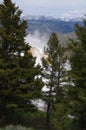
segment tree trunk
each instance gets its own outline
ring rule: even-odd
[[[50,123],[50,115],[51,113],[50,112],[51,104],[50,101],[47,105],[47,109],[46,118],[46,127],[49,127]]]

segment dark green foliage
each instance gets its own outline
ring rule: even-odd
[[[44,128],[45,120],[45,114],[47,113],[40,111],[28,112],[24,111],[20,112],[22,111],[17,111],[12,114],[8,116],[11,117],[7,120],[9,120],[9,124],[17,125],[21,124],[20,125],[28,127],[31,127],[40,130],[38,129],[42,130]]]
[[[10,114],[11,114],[15,111],[23,111],[28,110],[32,111],[36,109],[32,103],[32,100],[40,98],[41,94],[42,82],[41,78],[39,78],[39,76],[41,73],[41,68],[39,65],[35,66],[35,57],[34,59],[29,51],[31,47],[27,44],[25,43],[25,39],[24,39],[26,35],[27,24],[25,20],[20,20],[21,12],[18,7],[16,7],[14,3],[13,4],[11,0],[4,0],[2,4],[0,4],[0,28],[0,121],[2,118],[2,122],[4,123],[8,123],[8,119]]]
[[[69,112],[68,114],[68,109],[67,104],[66,104],[62,102],[60,103],[59,103],[55,105],[55,110],[54,108],[55,111],[53,113],[52,120],[51,118],[53,127],[55,130],[72,130],[73,128],[73,122],[72,124],[73,120],[74,119],[72,119],[68,116]]]
[[[78,23],[75,27],[75,29],[78,41],[77,39],[77,41],[73,41],[72,39],[71,46],[72,52],[72,56],[70,57],[71,69],[70,76],[71,74],[71,80],[73,84],[73,86],[69,89],[69,93],[71,105],[71,113],[74,117],[74,121],[77,125],[78,123],[78,130],[86,130],[86,20],[84,20],[84,22],[83,26],[79,26]]]
[[[0,126],[0,130],[48,130],[44,128],[46,127],[44,127],[45,121],[45,117],[46,113],[41,111],[28,112],[24,111],[23,112],[19,111],[18,111],[16,112],[15,112],[10,115],[8,116],[10,116],[9,123],[7,126],[7,129],[5,128],[1,128]]]
[[[44,58],[42,59],[43,63],[44,71],[43,71],[45,82],[45,84],[48,89],[49,90],[43,93],[44,95],[44,100],[46,101],[47,107],[47,115],[46,119],[47,121],[47,125],[49,125],[50,116],[52,112],[50,111],[54,110],[54,105],[59,103],[63,102],[64,99],[65,101],[65,87],[63,87],[67,77],[66,76],[66,71],[65,67],[66,59],[65,52],[65,48],[63,48],[59,42],[57,35],[54,33],[52,33],[49,40],[47,44],[47,48],[45,48],[45,53],[47,58]]]

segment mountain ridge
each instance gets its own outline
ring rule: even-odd
[[[68,21],[72,20],[73,21],[82,21],[83,17],[84,19],[86,15],[86,9],[82,9],[84,10],[72,10],[74,11],[71,10],[58,17],[49,16],[45,15],[31,15],[31,14],[24,16],[22,16],[23,19],[30,20],[57,20]]]
[[[46,19],[43,17],[40,18],[42,19],[27,19],[27,21],[29,28],[28,27],[27,32],[31,33],[32,35],[34,32],[35,31],[41,32],[40,33],[42,36],[44,34],[49,35],[53,32],[57,33],[58,34],[63,34],[67,33],[74,32],[74,27],[76,23],[79,23],[81,26],[83,24],[82,21],[77,21],[79,20],[75,21],[75,20],[66,21],[59,19]]]

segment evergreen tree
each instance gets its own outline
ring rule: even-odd
[[[9,115],[16,111],[23,111],[28,110],[28,111],[36,107],[32,104],[32,100],[40,98],[42,85],[42,81],[40,77],[39,76],[41,72],[41,68],[39,65],[35,66],[35,58],[33,58],[29,50],[30,50],[31,47],[26,43],[25,42],[25,36],[27,35],[26,30],[28,26],[26,21],[25,20],[21,20],[21,12],[18,7],[16,7],[14,3],[13,4],[11,0],[4,0],[2,4],[0,4],[0,120],[1,118],[3,123],[4,122],[9,121]]]
[[[65,88],[63,86],[63,82],[64,84],[66,79],[66,75],[65,62],[66,64],[65,50],[61,45],[59,42],[58,38],[56,34],[57,33],[52,33],[47,44],[47,47],[45,49],[46,58],[43,58],[42,61],[44,70],[43,68],[43,74],[45,81],[45,85],[47,88],[49,90],[43,93],[44,95],[44,100],[45,100],[47,105],[47,109],[46,124],[49,125],[50,121],[50,117],[52,109],[54,109],[54,105],[62,102],[62,101],[64,97],[65,92],[64,91]]]
[[[72,40],[71,44],[70,45],[70,46],[72,50],[72,54],[70,58],[71,67],[70,76],[71,74],[72,87],[70,87],[69,92],[70,102],[72,110],[71,108],[71,114],[74,118],[75,123],[78,125],[78,130],[86,130],[86,20],[84,20],[84,22],[83,26],[78,25],[78,23],[75,27],[75,31],[77,36],[77,41]]]

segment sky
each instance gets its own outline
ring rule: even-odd
[[[86,9],[86,0],[11,0],[17,4],[15,5],[18,5],[21,10],[22,10],[24,15],[30,15],[28,14],[37,15],[46,15],[56,17],[60,16],[65,13],[71,10],[81,10]],[[2,0],[0,0],[1,3]]]

